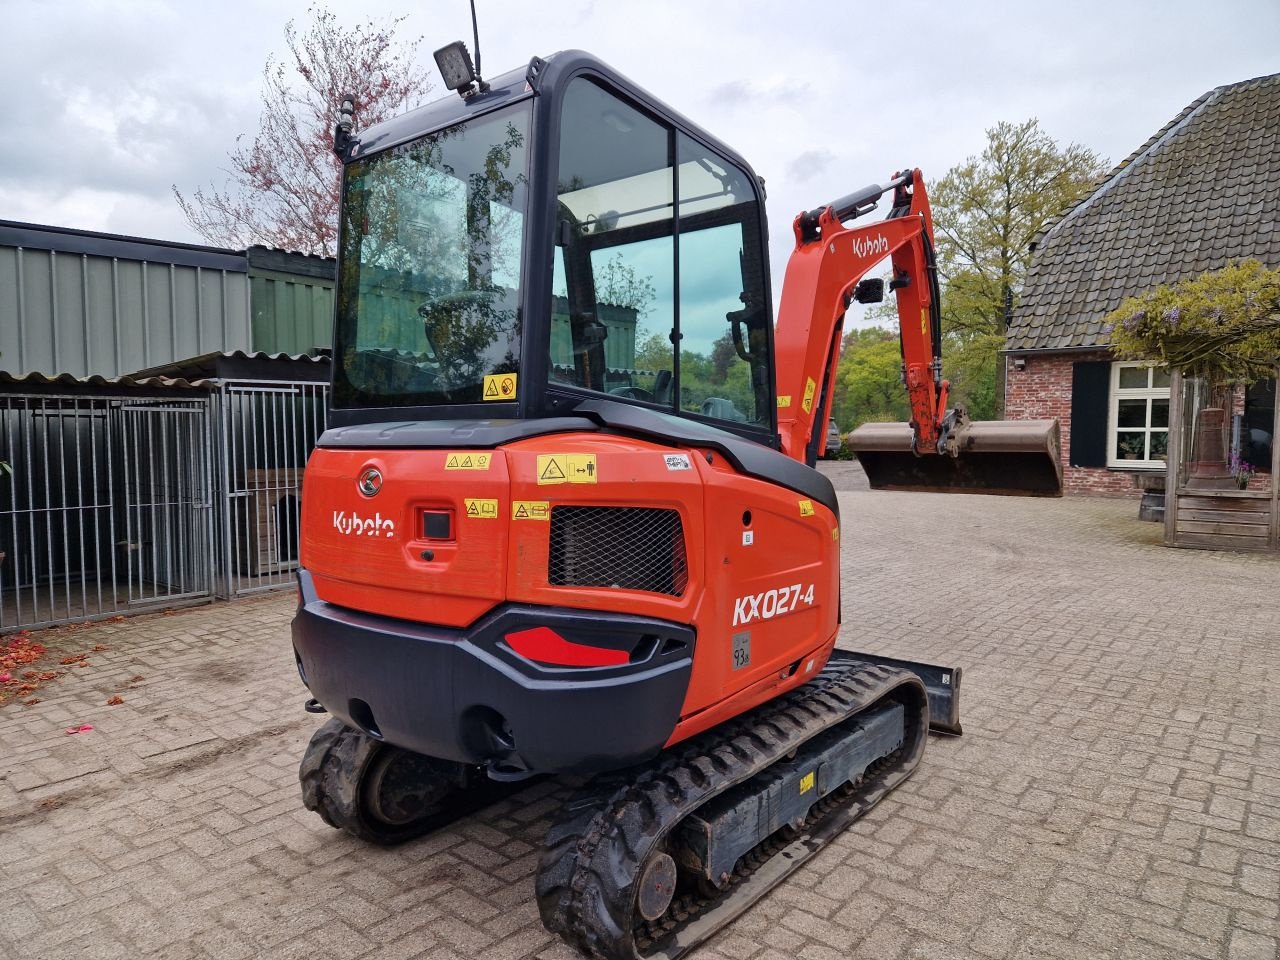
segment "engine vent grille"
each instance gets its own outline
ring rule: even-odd
[[[687,558],[680,515],[674,509],[632,507],[556,506],[552,510],[550,534],[549,583],[556,586],[603,586],[652,592],[678,596],[686,589],[688,577]]]

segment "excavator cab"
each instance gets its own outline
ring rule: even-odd
[[[534,420],[567,415],[585,403],[620,404],[705,424],[777,448],[773,364],[773,330],[761,183],[741,157],[589,56],[568,51],[492,81],[347,139],[332,420],[335,426],[392,419]]]

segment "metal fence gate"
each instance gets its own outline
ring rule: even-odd
[[[174,390],[174,396],[129,396],[127,389],[103,393],[86,384],[61,384],[58,390],[0,393],[0,456],[10,464],[11,472],[0,474],[0,631],[86,620],[206,598],[212,594],[214,546],[210,401],[206,392]]]
[[[297,565],[302,477],[307,458],[326,425],[327,381],[223,380],[215,400],[218,410],[222,505],[222,572],[219,595],[232,597],[294,585]]]

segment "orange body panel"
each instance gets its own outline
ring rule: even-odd
[[[484,451],[317,449],[309,462],[304,483],[301,563],[311,574],[319,598],[342,607],[425,623],[464,628],[504,602],[648,616],[693,626],[697,635],[693,672],[671,743],[692,735],[807,680],[825,663],[837,633],[839,590],[837,519],[826,507],[778,485],[739,474],[723,456],[708,451],[676,449],[635,439],[591,433],[547,435]],[[681,516],[689,576],[680,597],[612,587],[555,586],[549,583],[550,513],[557,505],[640,506],[673,509]],[[421,511],[452,511],[454,537],[448,543],[423,537]],[[376,496],[365,497],[355,481],[370,466],[381,471],[384,486]],[[574,482],[558,482],[559,466],[584,468]],[[484,469],[446,469],[469,458],[486,457]]]

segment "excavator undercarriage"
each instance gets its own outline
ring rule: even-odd
[[[916,770],[929,731],[958,734],[959,671],[836,650],[814,681],[666,751],[647,763],[596,776],[569,796],[546,838],[534,886],[544,925],[589,956],[618,960],[679,957],[708,939],[803,864]],[[304,803],[331,825],[370,842],[391,846],[426,834],[524,788],[528,782],[495,782],[476,766],[430,758],[383,743],[335,718],[316,731],[301,765]]]

